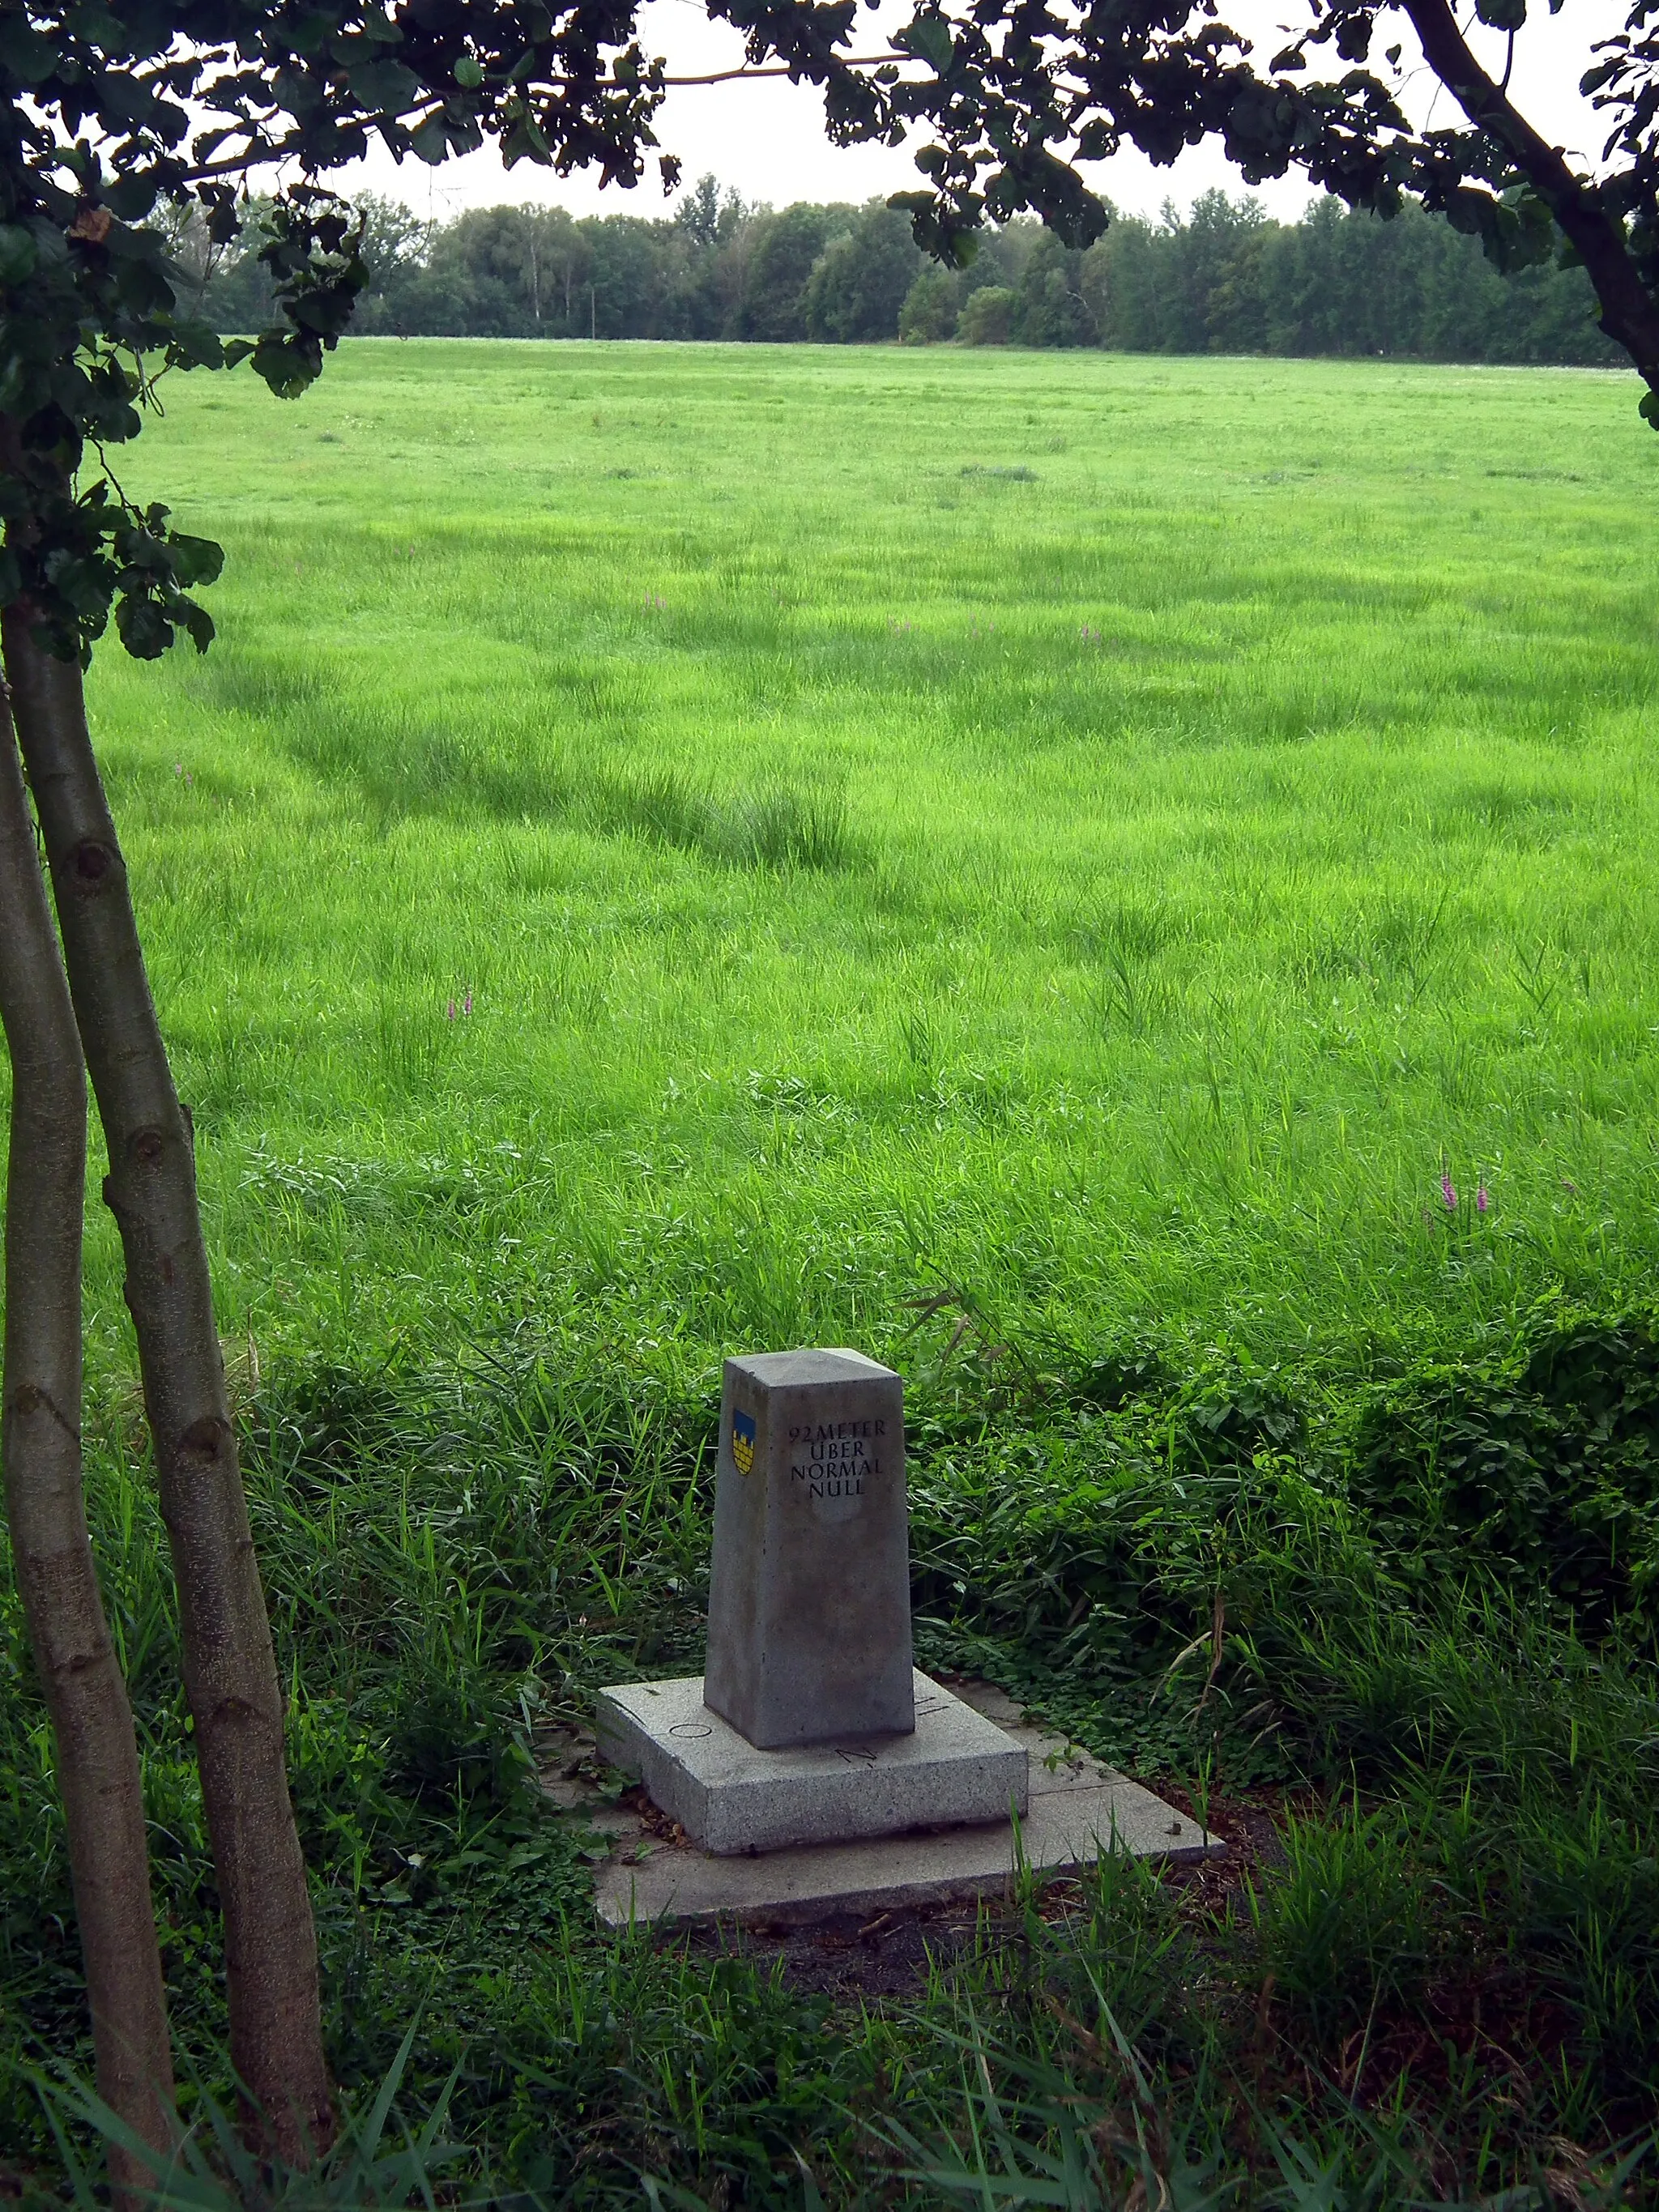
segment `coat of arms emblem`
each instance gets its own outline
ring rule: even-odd
[[[753,1465],[757,1430],[754,1418],[734,1408],[732,1424],[732,1450],[733,1461],[739,1474],[747,1477]]]

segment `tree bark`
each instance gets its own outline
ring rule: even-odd
[[[109,2162],[118,2203],[134,2207],[159,2178],[172,2142],[173,2081],[167,2016],[150,1887],[141,1771],[131,1705],[103,1613],[84,1511],[81,1436],[82,1369],[82,1249],[85,1195],[86,1097],[81,1046],[37,853],[9,707],[0,693],[0,1010],[12,1067],[12,1100],[6,1196],[4,1361],[0,1454],[16,1578],[53,1735],[101,2100],[160,2155],[155,2167],[116,2145]]]
[[[13,1565],[55,1743],[100,2100],[160,2156],[155,2167],[122,2147],[111,2145],[111,2176],[118,2203],[136,2206],[159,2178],[173,2142],[173,2066],[155,1924],[137,1735],[100,1598],[82,1491],[80,1256],[86,1194],[86,1086],[74,1012],[46,899],[8,703],[0,694],[0,1015],[11,1058],[11,1146],[7,1161],[7,1318],[0,1437]]]
[[[19,737],[46,847],[76,1018],[106,1140],[111,1170],[102,1189],[120,1230],[161,1494],[179,1591],[185,1678],[224,1920],[231,2057],[249,2105],[250,2133],[289,2163],[306,2164],[332,2140],[334,2109],[321,2040],[316,1939],[284,1766],[283,1705],[240,1479],[198,1204],[191,1126],[176,1095],[148,982],[122,858],[88,732],[81,671],[36,645],[26,603],[7,608],[0,629]]]

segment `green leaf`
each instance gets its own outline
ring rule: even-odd
[[[252,364],[255,371],[277,398],[295,398],[301,395],[321,372],[320,353],[297,335],[270,331],[262,335],[252,349]]]
[[[106,8],[88,4],[83,0],[71,18],[76,35],[83,40],[112,46],[117,52],[123,51],[121,42],[127,38],[126,28],[112,11]]]
[[[173,535],[168,541],[174,577],[181,586],[216,582],[222,571],[225,557],[222,547],[215,541],[179,533]]]
[[[112,579],[109,562],[100,555],[79,559],[66,552],[49,555],[44,565],[53,590],[82,620],[93,620],[102,615],[107,608]]]
[[[152,177],[127,175],[113,177],[106,183],[103,191],[104,202],[123,223],[142,222],[152,211],[158,196],[158,186]]]
[[[947,24],[937,15],[925,14],[915,16],[908,26],[896,35],[893,44],[929,62],[938,73],[942,74],[949,68],[954,58],[954,46]]]
[[[34,240],[27,230],[18,225],[0,224],[0,285],[15,286],[21,284],[33,274],[37,264],[38,254]]]
[[[456,62],[453,71],[454,82],[465,89],[476,89],[483,83],[483,72],[480,64],[474,57],[464,53]]]
[[[397,113],[417,100],[421,88],[419,78],[403,64],[388,60],[364,64],[349,70],[348,81],[353,97],[372,110]]]
[[[225,365],[227,349],[210,324],[199,319],[179,319],[173,321],[169,336],[170,356],[184,368],[202,367],[217,368]]]
[[[502,161],[509,169],[523,158],[545,163],[551,156],[545,134],[532,116],[526,114],[512,126],[501,141]]]
[[[173,626],[155,602],[146,598],[123,596],[115,610],[118,633],[129,654],[142,659],[155,659],[165,653],[173,641]]]
[[[326,45],[334,27],[333,19],[325,10],[317,10],[301,18],[292,33],[292,41],[295,51],[305,55],[315,55]]]
[[[421,161],[432,167],[438,167],[447,158],[449,137],[445,117],[441,111],[429,118],[410,135],[410,149]]]
[[[27,86],[44,83],[57,66],[57,56],[52,43],[33,29],[21,12],[0,16],[0,64]]]

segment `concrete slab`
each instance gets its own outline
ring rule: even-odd
[[[722,1857],[647,1838],[612,1856],[599,1871],[594,1898],[600,1919],[612,1926],[652,1922],[706,1923],[725,1917],[776,1923],[809,1923],[835,1911],[871,1913],[1006,1891],[1020,1857],[1031,1869],[1053,1874],[1084,1869],[1109,1850],[1184,1861],[1213,1855],[1225,1848],[1139,1785],[1121,1779],[1101,1789],[1068,1786],[1034,1792],[1029,1814],[1017,1832],[1011,1822],[771,1852],[758,1856]]]
[[[702,1677],[606,1688],[598,1698],[598,1748],[606,1761],[642,1781],[649,1796],[703,1850],[720,1857],[866,1839],[910,1830],[1008,1822],[1010,1808],[1023,1816],[1029,1804],[1028,1749],[969,1704],[917,1671],[911,1684],[915,1727],[908,1735],[844,1739],[830,1745],[757,1750],[704,1702]]]
[[[650,1922],[710,1923],[723,1918],[768,1924],[809,1924],[837,1911],[866,1914],[996,1893],[1007,1888],[1016,1867],[1016,1831],[1011,1822],[774,1851],[760,1856],[719,1857],[653,1834],[637,1820],[596,1875],[596,1908],[607,1925]],[[1029,1760],[1030,1808],[1018,1830],[1018,1854],[1030,1869],[1054,1875],[1083,1870],[1109,1850],[1182,1862],[1224,1855],[1224,1844],[1153,1795],[1062,1739],[1023,1721],[1018,1706],[989,1685],[958,1684],[954,1693],[1006,1730]]]

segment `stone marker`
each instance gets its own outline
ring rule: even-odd
[[[912,1667],[902,1382],[898,1375],[853,1351],[836,1348],[758,1355],[726,1362],[722,1400],[706,1676],[612,1687],[599,1693],[598,1737],[603,1755],[643,1781],[650,1797],[705,1850],[718,1855],[754,1853],[969,1824],[1008,1825],[1030,1802],[1026,1747]]]
[[[915,1728],[902,1380],[896,1373],[849,1349],[777,1352],[726,1360],[724,1375],[703,1699],[751,1745],[765,1749],[829,1742],[847,1735],[907,1735]]]
[[[863,1905],[882,1909],[1000,1888],[1018,1869],[1085,1867],[1109,1849],[1185,1857],[1221,1849],[1215,1839],[1140,1788],[1028,1724],[998,1692],[962,1698],[912,1668],[902,1383],[899,1376],[849,1349],[768,1353],[726,1362],[721,1410],[706,1676],[610,1686],[599,1694],[598,1748],[606,1761],[641,1778],[652,1803],[678,1823],[684,1836],[642,1835],[601,1875],[595,1902],[605,1921],[713,1918],[728,1913],[803,1918]]]

